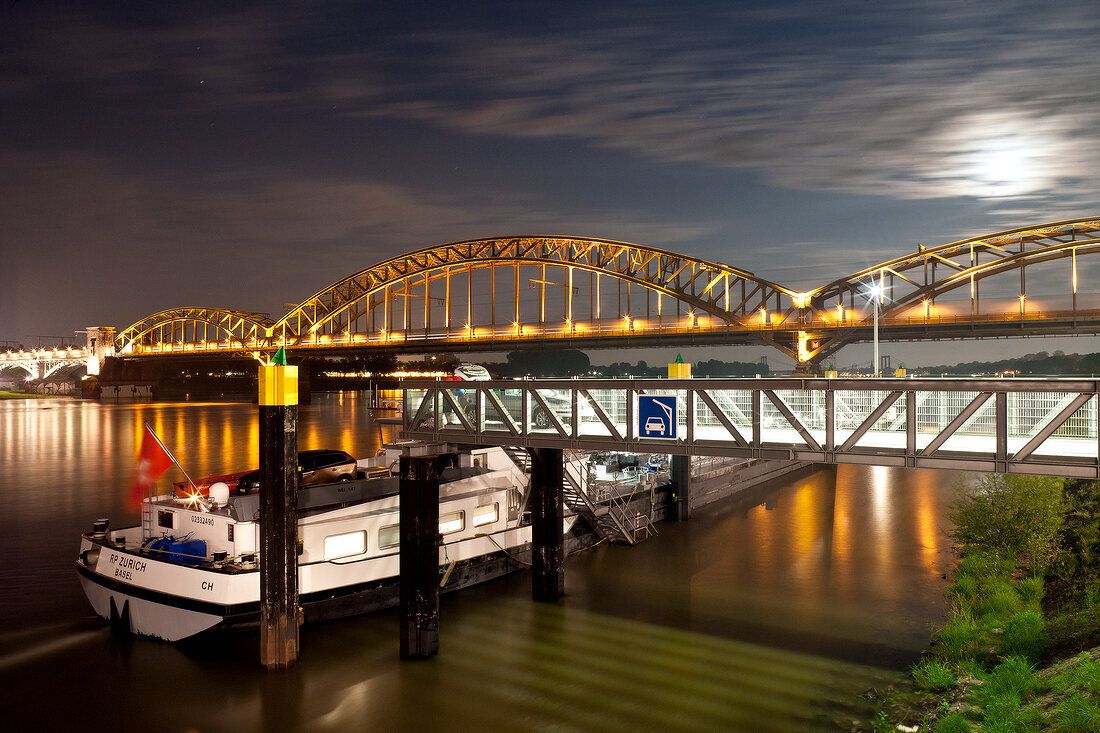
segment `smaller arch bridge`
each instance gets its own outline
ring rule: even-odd
[[[91,352],[89,348],[68,347],[48,348],[0,352],[0,374],[13,374],[22,371],[28,379],[35,380],[47,379],[67,367],[78,367],[87,365]]]
[[[250,349],[267,342],[273,322],[267,314],[213,308],[184,307],[164,310],[146,317],[118,334],[115,348],[119,354],[150,353],[177,353],[181,351],[215,351],[219,349]]]

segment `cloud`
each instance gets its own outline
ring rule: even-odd
[[[328,2],[312,13],[288,4],[127,27],[111,19],[62,14],[34,27],[34,33],[9,34],[11,49],[0,73],[0,93],[9,99],[47,93],[68,84],[117,103],[147,104],[167,111],[325,109],[342,116],[412,120],[478,135],[530,138],[570,138],[656,160],[745,169],[779,187],[920,199],[960,196],[1014,202],[1013,208],[1038,212],[1051,206],[1092,207],[1099,201],[1088,172],[1100,164],[1100,47],[1097,7],[1092,3],[1044,5],[1039,13],[1027,3],[963,4],[943,1],[914,3],[810,3],[781,7],[703,3],[678,9],[629,4],[573,10],[572,22],[502,28],[475,19],[452,28],[429,23],[388,26],[350,4]]]
[[[417,50],[432,61],[431,73],[413,74],[400,85],[366,86],[356,101],[351,78],[339,80],[346,104],[359,105],[358,114],[424,121],[477,134],[528,137],[573,137],[655,159],[735,167],[756,171],[776,186],[917,199],[963,196],[991,199],[1028,199],[1040,203],[1096,204],[1095,189],[1084,174],[1100,161],[1100,44],[1095,33],[1097,14],[1093,6],[1049,6],[1039,15],[1017,5],[992,6],[981,12],[937,2],[907,8],[891,3],[889,12],[860,5],[806,5],[794,19],[782,17],[775,27],[748,12],[717,15],[713,25],[648,26],[644,16],[624,26],[558,34],[540,33],[506,38],[467,33],[421,40]],[[801,28],[794,36],[781,34],[788,24]]]

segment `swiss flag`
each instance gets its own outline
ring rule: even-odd
[[[140,452],[136,466],[131,491],[131,509],[135,510],[140,506],[143,495],[151,489],[158,478],[174,463],[174,459],[164,447],[147,424],[144,428]]]

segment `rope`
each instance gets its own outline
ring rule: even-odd
[[[574,555],[594,548],[606,541],[609,538],[603,537],[595,543],[591,545],[584,547],[579,548],[570,553],[569,552],[569,557]]]
[[[516,562],[524,566],[531,566],[531,563],[521,560],[499,544],[493,536],[489,534],[479,534],[478,537],[487,537],[507,556]]]

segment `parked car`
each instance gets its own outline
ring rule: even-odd
[[[454,374],[458,379],[468,381],[489,381],[490,375],[485,367],[477,364],[465,363],[461,363],[454,369]]]
[[[540,394],[549,408],[560,421],[569,422],[571,414],[571,397],[569,392],[553,390],[543,390]],[[523,422],[523,389],[493,389],[492,393],[509,413],[510,417],[518,422]],[[536,429],[545,429],[551,426],[550,417],[535,400],[531,398],[529,407],[532,423]],[[455,394],[467,417],[473,419],[475,412],[475,391],[460,391]],[[587,402],[582,400],[578,404],[578,417],[581,422],[595,418],[595,413]],[[492,421],[499,420],[496,410],[490,406],[485,406],[486,419]]]
[[[356,476],[357,460],[345,451],[328,449],[300,451],[298,454],[299,486],[304,486],[353,480]],[[258,490],[260,486],[260,470],[254,470],[240,476],[237,483],[237,493],[244,494]]]
[[[518,421],[522,421],[522,389],[494,389],[493,393],[507,410],[512,418]],[[568,420],[571,413],[570,393],[551,390],[541,394],[551,411],[561,420]],[[477,364],[461,363],[454,370],[455,376],[461,381],[486,381],[491,378],[485,367]],[[535,427],[539,429],[549,428],[551,422],[548,416],[539,405],[533,402],[531,406],[531,417]],[[456,396],[467,416],[472,419],[474,415],[474,391],[458,390]],[[594,413],[589,405],[582,401],[578,406],[580,419],[584,420],[594,417]],[[490,419],[495,418],[495,411],[489,410]]]

